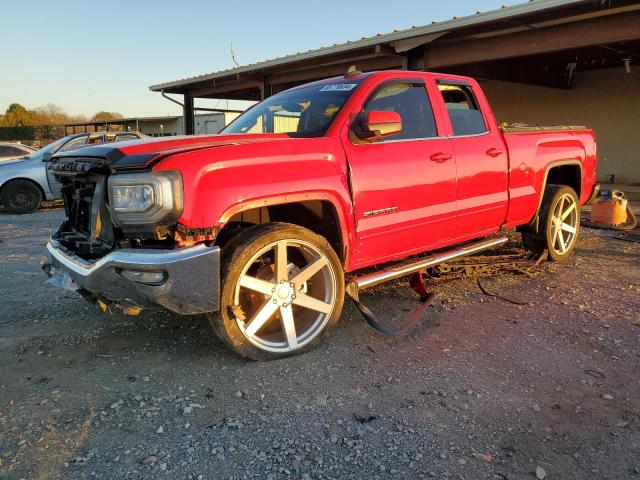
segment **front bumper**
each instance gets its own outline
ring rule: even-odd
[[[88,261],[79,257],[52,238],[46,246],[46,260],[43,264],[43,269],[51,278],[51,283],[61,287],[78,291],[87,297],[124,308],[137,307],[145,309],[161,307],[180,314],[196,314],[217,311],[219,307],[220,283],[219,275],[220,259],[220,248],[202,245],[174,250],[142,249],[123,249],[114,251],[96,261]],[[163,281],[152,284],[143,283],[125,278],[122,271],[145,272],[164,272]]]

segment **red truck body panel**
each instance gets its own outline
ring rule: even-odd
[[[581,170],[580,202],[584,203],[589,197],[595,183],[596,157],[594,136],[591,130],[567,130],[515,133],[502,133],[477,82],[465,77],[421,72],[390,71],[363,75],[362,82],[337,115],[323,138],[291,138],[285,134],[225,134],[203,137],[191,137],[136,144],[122,149],[125,154],[155,153],[147,162],[155,169],[179,170],[182,174],[184,189],[184,210],[179,222],[189,228],[222,227],[236,213],[250,208],[308,200],[325,200],[331,202],[339,218],[342,240],[348,252],[344,261],[346,271],[390,261],[532,222],[539,207],[548,170],[557,165],[579,165]],[[348,132],[372,92],[384,82],[401,79],[423,81],[432,106],[438,136],[418,140],[354,144]],[[475,94],[488,132],[478,135],[454,136],[444,101],[438,90],[438,81],[465,83]]]

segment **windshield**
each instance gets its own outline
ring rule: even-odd
[[[44,153],[49,152],[53,153],[63,144],[68,140],[68,136],[58,140],[40,149],[35,151],[27,156],[31,158],[40,157]]]
[[[222,131],[225,133],[285,133],[293,137],[302,137],[307,138],[323,136],[342,107],[360,82],[355,80],[342,83],[327,83],[300,88],[272,96],[244,113]]]

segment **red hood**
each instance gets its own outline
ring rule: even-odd
[[[139,140],[117,143],[109,143],[73,149],[56,154],[55,159],[76,158],[104,158],[112,169],[118,170],[129,169],[135,169],[147,167],[170,155],[196,150],[221,146],[268,142],[286,140],[292,138],[285,134],[230,134],[220,135],[198,136],[165,137],[159,139]]]

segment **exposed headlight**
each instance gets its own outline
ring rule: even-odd
[[[176,171],[161,170],[141,173],[121,174],[114,175],[109,178],[108,191],[112,220],[116,226],[135,225],[169,225],[176,222],[183,210],[183,200],[182,179],[180,173]]]
[[[154,204],[154,188],[150,185],[133,185],[129,186],[121,185],[114,185],[112,190],[113,198],[113,202],[112,206],[114,211],[121,212],[144,212],[151,208]]]

